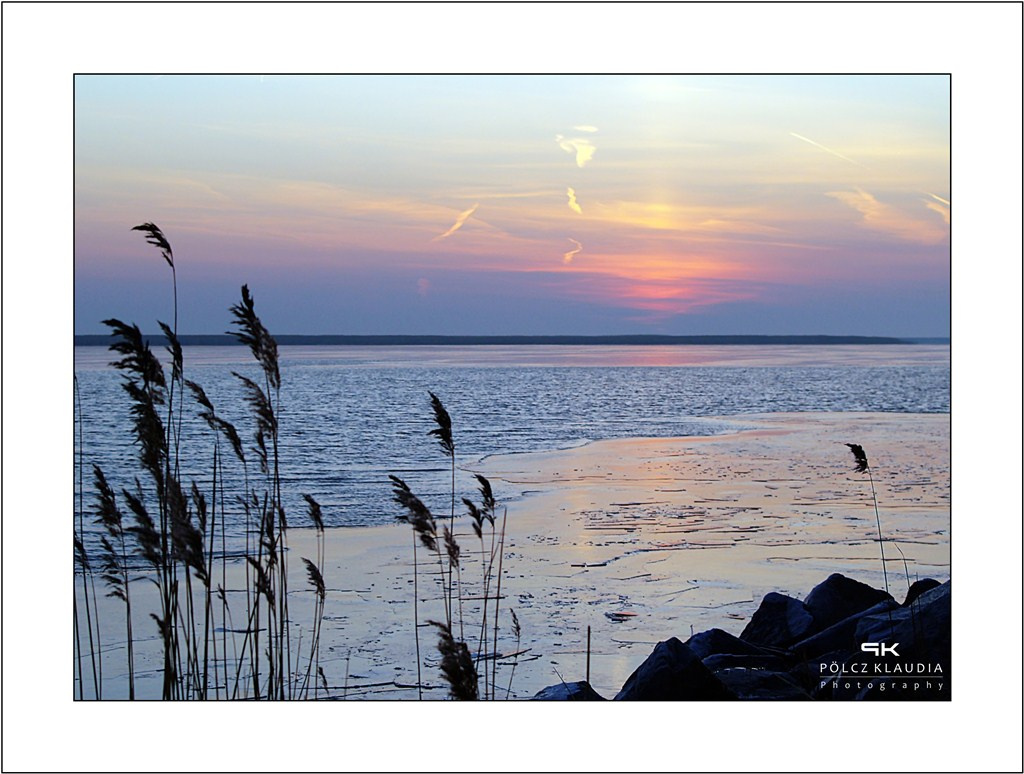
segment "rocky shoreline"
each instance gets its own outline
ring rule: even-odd
[[[716,628],[694,634],[684,642],[674,637],[658,643],[646,660],[626,680],[613,700],[632,701],[727,701],[734,700],[789,701],[826,700],[950,700],[951,581],[920,580],[911,585],[902,605],[886,592],[836,573],[813,588],[803,601],[775,592],[767,594],[739,637]],[[552,685],[535,694],[533,700],[605,700],[586,681]]]

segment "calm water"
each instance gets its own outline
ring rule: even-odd
[[[428,505],[445,512],[448,462],[428,432],[433,426],[428,389],[438,394],[452,416],[458,463],[470,465],[486,455],[556,449],[609,438],[716,434],[725,428],[712,417],[753,413],[808,411],[859,411],[945,413],[950,409],[949,346],[892,345],[880,347],[843,346],[451,347],[281,347],[282,402],[279,414],[285,504],[291,525],[307,524],[302,494],[311,494],[320,502],[329,525],[365,525],[392,522],[399,508],[390,501],[389,472],[403,477]],[[105,347],[75,348],[75,372],[80,385],[87,501],[91,496],[91,464],[99,463],[115,487],[130,486],[140,471],[131,441],[127,398]],[[185,376],[203,386],[219,414],[235,424],[247,447],[254,432],[234,370],[255,379],[257,371],[244,347],[186,347]],[[182,481],[208,488],[213,451],[210,434],[190,399],[186,406]],[[242,467],[232,458],[225,473],[230,499],[243,491]],[[460,494],[476,494],[468,473],[459,475]],[[497,490],[506,501],[522,493]],[[234,536],[242,535],[238,521],[228,527]]]

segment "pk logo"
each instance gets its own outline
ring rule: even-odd
[[[883,643],[866,642],[861,645],[862,652],[866,652],[878,656],[884,656],[888,654],[899,657],[896,647],[900,644],[897,642],[890,646]]]

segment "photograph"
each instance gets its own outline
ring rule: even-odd
[[[317,700],[950,700],[950,78],[946,75],[79,75],[75,79],[75,696],[82,699]]]

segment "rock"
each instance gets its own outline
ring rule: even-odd
[[[532,700],[545,701],[605,701],[604,697],[600,696],[586,681],[568,683],[562,683],[550,686],[542,690],[532,697]]]
[[[803,700],[810,700],[811,696],[803,690],[787,675],[776,672],[756,669],[732,668],[715,673],[725,686],[741,700],[778,700],[782,701]]]
[[[910,587],[903,605],[906,606],[910,604],[919,597],[923,593],[941,585],[937,580],[931,578],[927,578],[916,581]]]
[[[788,596],[771,591],[763,599],[761,604],[741,634],[740,639],[755,645],[783,648],[811,634],[814,628],[815,620],[800,601]]]
[[[860,612],[870,608],[883,601],[893,599],[888,593],[842,575],[836,572],[814,588],[804,600],[804,606],[814,619],[816,631],[821,631]]]
[[[858,624],[855,635],[859,642],[872,642],[901,643],[898,651],[902,657],[923,660],[941,661],[948,672],[951,643],[951,581],[947,582],[922,593],[908,606],[899,608],[888,614],[865,616]]]
[[[860,643],[855,636],[859,621],[866,616],[886,613],[899,607],[895,600],[886,598],[869,608],[854,614],[811,636],[791,646],[790,651],[799,659],[804,660],[835,652],[853,652],[859,649]]]
[[[666,641],[658,643],[651,655],[631,674],[614,700],[637,700],[646,701],[669,700],[727,700],[736,698],[701,662],[697,655],[678,639],[673,637]]]
[[[759,655],[765,655],[766,651],[750,643],[744,641],[718,628],[714,628],[691,636],[685,644],[702,660],[714,654]]]
[[[950,668],[951,644],[951,586],[948,582],[922,593],[910,606],[896,608],[888,612],[863,616],[858,622],[854,637],[859,644],[856,651],[843,662],[839,671],[842,677],[822,682],[819,694],[822,698],[866,700],[947,700],[951,699]],[[865,650],[860,646],[869,642],[877,651]]]
[[[704,666],[717,675],[718,671],[730,669],[739,668],[754,670],[787,671],[792,664],[780,656],[772,655],[725,654],[713,654],[701,660]]]

